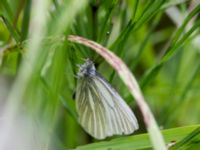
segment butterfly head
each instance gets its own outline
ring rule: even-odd
[[[80,65],[79,68],[78,77],[84,77],[88,76],[95,75],[96,71],[94,64],[90,59],[86,59],[84,64]]]

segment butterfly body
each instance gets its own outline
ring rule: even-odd
[[[137,120],[135,116],[129,107],[121,97],[116,91],[96,70],[93,62],[87,59],[85,63],[81,65],[78,73],[78,82],[76,92],[77,90],[76,99],[76,107],[79,117],[79,121],[81,125],[89,134],[97,139],[103,139],[110,136],[115,135],[130,134],[134,132],[134,131],[138,129],[138,125]]]

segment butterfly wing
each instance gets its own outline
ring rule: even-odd
[[[95,76],[88,78],[81,79],[78,83],[77,89],[76,104],[77,110],[79,117],[79,121],[83,128],[91,135],[97,139],[103,139],[108,136],[126,134],[130,134],[134,132],[134,131],[138,129],[138,124],[134,114],[129,107],[115,90],[100,76]]]
[[[76,104],[77,110],[79,117],[79,121],[82,126],[89,134],[98,139],[102,139],[106,137],[106,118],[105,109],[102,102],[101,101],[100,95],[97,93],[96,88],[94,85],[95,84],[93,80],[94,79],[85,79],[79,81],[77,87]]]
[[[106,80],[101,77],[97,77],[96,80],[94,80],[97,86],[100,90],[98,91],[104,96],[107,90],[107,95],[111,95],[106,97],[106,95],[103,100],[109,103],[109,101],[112,101],[114,105],[115,106],[107,105],[111,107],[109,108],[108,109],[110,115],[108,115],[109,119],[111,120],[110,128],[111,131],[112,129],[113,134],[130,134],[134,132],[134,131],[138,129],[138,125],[137,120],[135,116],[130,108],[116,91],[115,89],[111,87],[111,86]],[[105,90],[102,90],[103,89]]]

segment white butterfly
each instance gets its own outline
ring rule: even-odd
[[[86,58],[86,62],[82,65],[80,67],[78,74],[78,83],[76,92],[76,107],[78,114],[80,124],[85,130],[87,132],[92,136],[97,139],[103,139],[110,136],[115,135],[130,134],[139,128],[138,125],[137,120],[135,116],[129,107],[121,97],[101,75],[97,73],[94,65],[92,61]]]

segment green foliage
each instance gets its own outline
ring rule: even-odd
[[[199,127],[197,128],[183,139],[179,142],[171,147],[172,150],[181,149],[188,149],[190,150],[195,149],[199,149],[200,147],[200,129]]]
[[[79,149],[148,149],[152,147],[146,133],[143,120],[136,104],[132,102],[132,97],[113,69],[106,64],[105,60],[93,51],[86,47],[67,41],[67,36],[70,34],[79,35],[97,42],[102,45],[110,49],[122,59],[137,78],[143,93],[160,127],[168,130],[163,130],[163,134],[167,144],[175,140],[175,145],[170,149],[190,149],[198,145],[199,139],[199,125],[193,126],[185,126],[188,125],[199,124],[200,120],[199,116],[200,102],[200,80],[199,75],[200,69],[199,48],[199,30],[200,22],[199,18],[200,4],[194,1],[181,1],[155,0],[144,1],[132,0],[123,1],[117,0],[107,1],[87,0],[55,0],[51,1],[47,0],[40,1],[28,0],[0,0],[0,102],[3,109],[7,105],[13,109],[13,113],[23,110],[23,111],[45,127],[45,136],[46,142],[52,143],[56,149],[76,148]],[[92,144],[95,140],[85,133],[78,123],[73,96],[76,86],[76,82],[77,64],[83,63],[83,59],[89,57],[95,62],[99,72],[118,90],[121,95],[130,105],[135,112],[140,125],[140,130],[133,135],[109,140]],[[177,26],[166,12],[169,7],[175,7],[183,17],[182,26]]]
[[[110,142],[99,142],[92,144],[87,145],[78,147],[77,150],[97,150],[116,149],[125,149],[129,150],[129,149],[133,150],[142,149],[148,150],[146,149],[152,149],[152,147],[149,138],[147,134],[140,134],[138,135],[126,137],[117,138],[109,141]],[[196,144],[193,142],[192,144],[192,141],[195,141],[197,143],[199,143],[200,141],[199,126],[190,126],[188,127],[176,128],[165,130],[162,131],[164,137],[166,142],[168,143],[168,145],[172,144],[172,146],[175,142],[179,142],[171,148],[169,149],[174,149],[183,148],[180,146],[186,146],[183,141],[187,142],[187,148],[190,148],[194,146]],[[184,138],[184,137],[188,135],[188,137]],[[193,132],[191,131],[196,130]],[[195,136],[195,140],[194,138]]]

